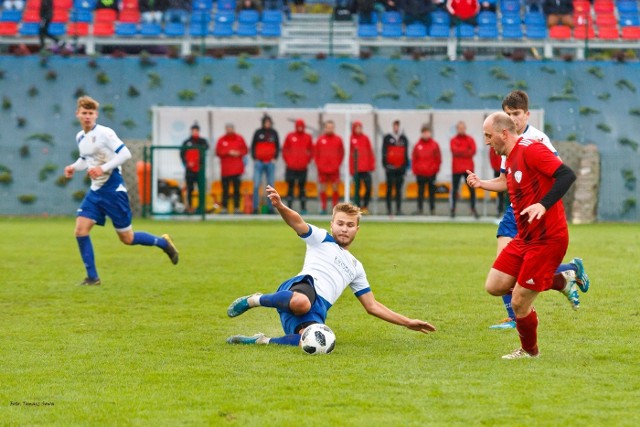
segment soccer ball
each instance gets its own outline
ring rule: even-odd
[[[327,326],[323,324],[313,324],[305,329],[301,337],[301,347],[305,353],[314,355],[317,354],[326,354],[330,353],[334,350],[336,338],[332,330]]]

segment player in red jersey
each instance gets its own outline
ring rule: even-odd
[[[506,113],[498,112],[490,115],[485,121],[483,127],[485,143],[499,154],[507,156],[506,163],[507,186],[517,222],[518,234],[499,255],[488,275],[485,286],[489,293],[500,297],[513,288],[512,306],[516,316],[516,326],[522,347],[502,357],[507,360],[538,356],[537,333],[538,319],[533,304],[539,293],[554,288],[554,272],[562,261],[568,246],[568,230],[563,205],[561,199],[576,178],[574,172],[565,165],[540,142],[518,137],[515,124]]]
[[[338,203],[339,195],[338,187],[340,180],[340,175],[339,171],[345,154],[342,138],[335,134],[335,123],[329,119],[324,125],[324,132],[318,139],[314,148],[314,160],[316,164],[318,173],[318,179],[320,184],[321,214],[327,214],[327,186],[331,184],[332,190],[332,207]]]
[[[363,126],[361,121],[354,121],[352,124],[352,132],[350,140],[350,173],[354,178],[355,190],[354,203],[361,208],[362,213],[368,213],[368,206],[371,198],[372,190],[372,178],[371,174],[375,169],[375,157],[369,137],[363,133]],[[360,188],[363,183],[365,188],[365,193],[361,202],[360,197]]]
[[[285,180],[288,185],[287,203],[289,207],[293,207],[294,195],[294,188],[297,183],[298,189],[298,196],[300,200],[302,214],[306,214],[306,188],[308,166],[312,159],[313,153],[313,143],[311,135],[305,131],[306,126],[302,118],[295,121],[295,130],[287,135],[283,147],[282,154],[286,165]]]

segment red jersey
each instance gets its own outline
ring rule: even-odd
[[[357,168],[357,172],[370,172],[375,170],[375,157],[370,140],[366,135],[362,133],[358,135],[352,134],[350,140],[350,174],[352,175],[356,172],[355,167],[355,154],[357,150],[357,159],[358,163]]]
[[[311,135],[307,133],[294,131],[288,134],[285,139],[282,152],[283,157],[287,168],[296,171],[305,171],[312,159],[313,155],[313,144]]]
[[[319,173],[330,174],[338,173],[344,157],[344,150],[342,138],[335,134],[329,135],[323,134],[318,139],[314,148],[314,159]]]
[[[216,155],[220,157],[221,165],[221,177],[240,175],[244,172],[244,163],[243,158],[248,152],[247,146],[242,136],[236,133],[230,135],[226,134],[218,139],[216,147]],[[240,155],[232,156],[230,153],[235,150]]]
[[[552,206],[539,220],[534,220],[530,225],[528,215],[521,216],[520,212],[524,209],[541,201],[551,188],[554,182],[553,175],[562,164],[561,160],[555,155],[543,144],[537,141],[520,138],[506,160],[506,173],[507,185],[517,224],[518,237],[525,241],[564,238],[568,238],[568,229],[563,204],[561,200]]]
[[[434,176],[439,172],[441,164],[441,154],[438,143],[434,139],[430,138],[427,141],[421,138],[414,147],[412,154],[412,160],[411,164],[413,173],[417,176],[425,176],[429,177]]]
[[[468,135],[455,135],[450,141],[450,147],[452,155],[452,174],[459,174],[464,173],[468,170],[474,171],[474,164],[473,157],[476,152],[476,145],[474,139]]]
[[[494,150],[490,148],[489,151],[490,164],[493,170],[496,171],[500,171],[501,169],[502,160],[502,156],[498,154]]]

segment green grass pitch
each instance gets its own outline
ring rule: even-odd
[[[73,219],[0,218],[2,249],[0,269],[0,425],[337,425],[376,426],[471,425],[638,425],[640,421],[640,381],[638,282],[640,275],[640,226],[633,224],[604,224],[572,227],[568,258],[581,255],[592,280],[592,290],[582,295],[582,308],[575,313],[561,294],[549,291],[538,298],[540,359],[505,361],[499,357],[519,346],[516,331],[489,331],[488,326],[504,316],[501,300],[488,295],[482,286],[495,254],[494,224],[437,224],[367,223],[366,218],[351,251],[364,263],[376,298],[396,311],[433,322],[439,331],[425,336],[368,316],[348,289],[330,312],[327,323],[337,333],[337,349],[329,356],[308,356],[295,347],[229,346],[224,339],[234,333],[279,335],[281,331],[275,311],[257,308],[234,320],[226,317],[226,308],[235,297],[256,291],[272,291],[281,282],[300,271],[305,246],[282,221],[188,223],[135,220],[135,229],[172,235],[182,254],[179,266],[173,266],[157,248],[126,247],[118,241],[110,225],[92,232],[102,287],[75,286],[85,276],[73,234]]]

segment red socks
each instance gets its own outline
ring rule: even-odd
[[[531,355],[537,355],[539,352],[537,344],[537,331],[538,321],[537,314],[533,308],[532,311],[526,316],[520,318],[516,317],[516,328],[519,334],[521,343],[521,347]]]
[[[321,204],[321,208],[324,212],[326,210],[327,200],[327,194],[326,192],[321,192],[320,194]]]
[[[337,189],[333,192],[332,197],[332,204],[334,207],[338,204],[339,198],[339,193]]]
[[[565,276],[561,273],[556,273],[553,278],[552,287],[552,289],[557,291],[561,291],[565,288],[566,284]]]

